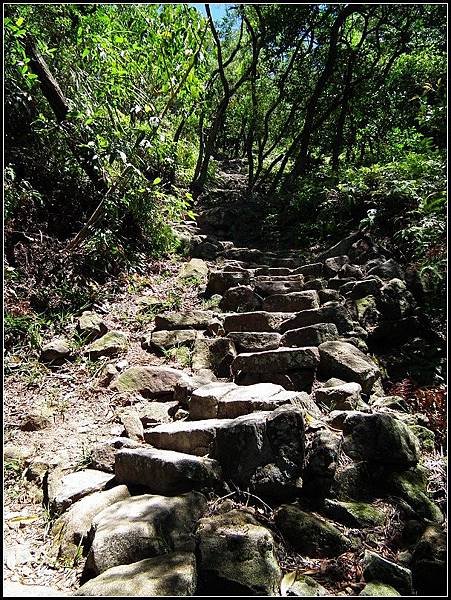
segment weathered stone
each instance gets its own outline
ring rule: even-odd
[[[336,244],[327,250],[318,255],[318,260],[325,260],[325,259],[347,253],[350,249],[353,243],[357,241],[361,235],[361,232],[354,232],[345,238],[341,240]]]
[[[219,377],[230,377],[230,367],[236,355],[235,347],[232,341],[226,338],[207,338],[196,340],[194,346],[192,360],[192,369],[196,371],[202,369],[210,369]]]
[[[79,471],[63,475],[59,469],[56,469],[48,475],[48,500],[50,509],[53,514],[59,515],[76,501],[91,493],[103,490],[112,482],[113,478],[111,474],[95,470],[89,469]]]
[[[334,302],[339,301],[340,295],[338,291],[338,290],[326,288],[327,289],[319,289],[318,292],[320,303],[321,305],[331,301]]]
[[[283,595],[303,597],[324,597],[330,595],[326,589],[311,577],[299,575],[296,574],[294,581],[287,586]],[[282,589],[284,586],[285,577],[282,581]],[[291,577],[291,572],[286,575]]]
[[[115,456],[115,470],[117,481],[121,483],[141,485],[146,486],[152,493],[170,494],[186,492],[194,489],[198,490],[217,487],[220,477],[220,468],[216,461],[210,459],[177,452],[142,448],[144,449],[124,449],[117,452]]]
[[[383,524],[386,518],[386,513],[370,503],[358,502],[349,502],[326,499],[323,510],[325,514],[336,521],[340,522],[352,528],[362,528],[378,526]]]
[[[313,347],[304,347],[302,348],[283,348],[255,353],[243,353],[238,355],[234,360],[231,367],[232,373],[237,374],[240,370],[249,373],[285,372],[291,370],[304,369],[310,369],[315,370],[319,362],[319,357],[318,350]]]
[[[346,537],[335,527],[325,520],[303,511],[297,505],[281,505],[275,513],[275,522],[285,539],[287,539],[296,551],[311,557],[329,557],[336,556],[353,548],[353,544],[350,539]]]
[[[61,362],[69,358],[71,354],[71,350],[67,340],[63,339],[54,339],[42,347],[40,357],[40,361],[45,362]]]
[[[332,485],[337,465],[337,461],[341,443],[341,435],[335,432],[327,430],[319,430],[312,437],[307,448],[306,463],[303,476],[304,482],[302,492],[314,500],[319,502],[328,495]]]
[[[369,393],[373,385],[380,376],[380,372],[377,366],[373,363],[369,357],[352,345],[346,342],[338,341],[330,341],[319,345],[320,363],[319,369],[321,373],[327,377],[337,376],[348,381],[354,381],[360,384],[364,392]]]
[[[168,349],[185,345],[192,345],[196,339],[203,336],[202,332],[192,329],[185,330],[173,330],[167,331],[163,330],[150,332],[142,337],[141,344],[144,349],[154,352],[156,351],[161,352]]]
[[[208,274],[209,269],[207,264],[204,260],[197,258],[193,258],[188,262],[183,264],[180,270],[179,274],[179,278],[184,279],[194,277],[192,278],[197,278],[204,279]]]
[[[380,311],[386,319],[393,320],[399,319],[407,317],[412,310],[413,300],[413,296],[407,289],[405,282],[399,279],[393,278],[381,288],[381,294],[379,304]]]
[[[204,330],[208,328],[212,323],[218,321],[215,313],[211,311],[193,310],[184,310],[186,311],[170,312],[166,312],[155,316],[155,330],[193,329],[199,329]]]
[[[242,313],[226,315],[224,319],[224,328],[227,333],[232,332],[248,331],[249,332],[279,332],[280,324],[290,316],[286,313],[270,313],[262,311]]]
[[[233,595],[261,595],[268,596],[279,595],[281,572],[275,553],[275,543],[270,531],[259,524],[250,514],[243,511],[233,510],[223,514],[213,515],[200,520],[197,531],[199,554],[199,590],[201,595]]]
[[[365,586],[359,594],[359,596],[382,597],[394,597],[401,596],[401,594],[391,586],[377,581],[373,581],[365,585]]]
[[[384,279],[391,279],[395,278],[404,279],[404,273],[402,269],[398,263],[392,259],[390,259],[368,270],[367,275],[376,275]]]
[[[294,407],[282,407],[270,412],[261,412],[239,417],[217,431],[214,456],[221,465],[225,479],[245,489],[249,488],[259,495],[281,497],[293,494],[299,485],[304,458],[304,419],[302,410]]]
[[[292,282],[304,283],[304,275],[294,273],[290,275],[281,275],[279,276],[275,275],[267,276],[263,275],[255,276],[253,282],[256,286],[262,283],[274,283],[279,282],[283,283]]]
[[[319,304],[317,291],[312,290],[305,291],[280,294],[275,294],[266,298],[263,302],[263,309],[270,312],[294,312],[311,309],[318,308]]]
[[[359,280],[363,278],[364,274],[361,268],[356,265],[351,264],[346,262],[340,269],[337,274],[339,278],[345,278],[354,277]]]
[[[392,586],[404,595],[412,595],[412,574],[410,570],[384,558],[371,551],[365,550],[363,565],[363,575],[366,582],[378,581]]]
[[[86,583],[75,592],[74,596],[109,597],[126,596],[130,597],[191,596],[195,595],[197,578],[195,554],[191,553],[179,552],[173,552],[125,565],[121,565],[110,569]]]
[[[236,286],[226,290],[219,304],[219,308],[224,311],[245,312],[261,310],[262,305],[262,300],[254,292],[250,286]]]
[[[445,596],[447,589],[447,536],[445,531],[440,527],[436,525],[429,525],[425,530],[415,547],[413,552],[411,565],[413,578],[414,587],[418,595],[423,596]]]
[[[124,351],[128,348],[128,338],[124,333],[117,331],[109,331],[105,335],[91,343],[84,351],[92,359],[98,358],[101,356],[114,356]]]
[[[232,419],[206,419],[208,420],[188,421],[182,421],[161,425],[148,429],[144,433],[144,438],[146,442],[159,449],[170,450],[191,454],[198,456],[204,456],[211,453],[212,451],[217,429],[229,423]]]
[[[288,280],[289,281],[255,281],[255,291],[260,295],[264,297],[273,295],[275,294],[279,294],[295,292],[301,292],[304,288],[304,284],[302,280],[297,281],[297,280],[292,281]]]
[[[131,407],[127,407],[119,411],[119,418],[121,422],[124,427],[125,436],[133,440],[142,440],[144,431],[143,430],[143,426],[138,413],[135,409]]]
[[[350,456],[356,460],[365,460],[371,463],[377,463],[395,470],[407,469],[418,462],[420,456],[418,441],[405,424],[388,414],[378,414],[352,413],[344,420],[344,435],[343,450]]]
[[[352,410],[362,406],[363,402],[361,396],[361,386],[357,383],[352,382],[332,387],[323,387],[315,389],[315,400],[317,403],[325,405],[330,410]]]
[[[340,295],[346,295],[352,288],[355,283],[355,278],[353,277],[343,278],[339,278],[338,275],[333,278],[329,279],[327,283],[328,288],[335,290],[339,290]]]
[[[184,372],[168,367],[161,367],[132,367],[128,369],[117,378],[109,387],[120,392],[138,392],[145,397],[154,398],[159,398],[164,397],[170,399],[174,398],[174,390],[177,385],[185,385],[189,386],[191,383],[189,376]]]
[[[412,468],[402,473],[396,472],[389,475],[385,482],[387,487],[388,491],[400,498],[410,506],[414,513],[422,518],[439,524],[443,522],[444,517],[439,507],[432,501],[427,492],[427,472],[419,466]]]
[[[84,311],[78,320],[77,329],[80,334],[85,340],[90,342],[102,336],[108,332],[108,328],[101,316],[92,311]]]
[[[96,574],[101,573],[115,566],[132,563],[142,559],[169,553],[173,551],[193,551],[195,546],[193,531],[196,522],[205,512],[207,505],[205,497],[196,491],[177,496],[164,496],[147,494],[131,497],[116,503],[104,509],[94,517],[92,525],[93,540],[87,561],[87,570]]]
[[[380,296],[380,292],[382,285],[382,281],[378,278],[374,277],[355,282],[352,285],[349,292],[350,299],[356,299],[363,298],[367,296],[371,295],[377,298]],[[340,288],[342,293],[346,293],[345,292],[344,288]]]
[[[289,330],[300,328],[320,323],[334,323],[339,333],[344,333],[353,329],[353,325],[352,320],[348,310],[343,306],[336,303],[328,303],[316,309],[312,309],[301,311],[292,317],[285,320],[280,327],[280,331],[283,333]]]
[[[331,494],[338,499],[343,500],[357,500],[370,501],[375,494],[377,485],[373,482],[373,475],[374,467],[365,462],[350,465],[337,469],[335,475],[332,487]]]
[[[35,448],[31,446],[19,445],[14,444],[10,443],[6,443],[3,448],[3,454],[4,460],[14,461],[21,464],[28,462],[35,452]]]
[[[260,267],[256,269],[254,274],[257,276],[264,275],[268,276],[275,275],[279,276],[282,275],[287,275],[292,274],[292,270],[290,268],[284,267]]]
[[[345,264],[349,263],[349,257],[346,255],[341,255],[339,256],[332,257],[325,259],[324,263],[325,271],[328,276],[333,276],[337,274]]]
[[[309,264],[301,266],[296,269],[296,273],[298,273],[307,276],[320,277],[323,275],[324,267],[323,263],[312,263],[314,264]]]
[[[274,332],[232,332],[227,334],[227,338],[231,339],[235,345],[236,349],[240,352],[258,352],[268,350],[272,350],[278,348],[281,340],[281,334]]]
[[[191,397],[189,405],[190,411],[190,418],[194,420],[220,418],[233,418],[253,412],[265,410],[271,411],[285,404],[295,403],[300,394],[287,392],[280,386],[269,383],[262,383],[245,386],[238,386],[233,383],[215,383],[203,386],[194,391]]]
[[[250,272],[242,270],[244,271],[229,272],[221,271],[211,271],[208,278],[207,291],[210,294],[219,294],[223,295],[230,288],[238,286],[249,285],[250,281]]]
[[[124,447],[131,448],[135,448],[141,445],[137,442],[123,437],[119,437],[95,444],[90,451],[90,461],[89,466],[93,469],[103,471],[110,473],[114,473],[115,455],[116,451]]]
[[[57,519],[52,528],[53,543],[58,549],[58,558],[73,561],[76,559],[78,550],[80,546],[84,545],[87,539],[94,517],[104,509],[117,502],[130,497],[130,493],[127,487],[123,485],[117,486],[109,490],[97,492],[85,497],[71,505],[68,511],[63,515]]]
[[[286,331],[282,337],[280,344],[281,346],[292,347],[313,346],[317,346],[324,342],[337,339],[339,334],[335,324],[331,323],[320,323],[318,324]]]

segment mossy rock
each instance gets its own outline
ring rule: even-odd
[[[326,500],[324,509],[326,514],[335,520],[340,522],[350,527],[362,528],[378,526],[384,523],[386,516],[385,512],[370,503],[362,502],[351,502],[332,500]]]
[[[402,498],[413,510],[418,516],[436,523],[442,523],[444,519],[443,515],[439,507],[431,500],[426,491],[427,479],[427,474],[422,467],[417,467],[401,473],[399,472],[390,474],[387,484],[389,492],[393,493]]]
[[[97,358],[101,356],[114,356],[128,349],[128,338],[124,333],[117,331],[111,331],[95,341],[86,348],[85,353],[89,355],[90,358]]]
[[[411,425],[410,428],[416,436],[420,442],[421,448],[425,451],[433,451],[435,447],[435,433],[426,427],[419,425]]]
[[[401,595],[396,589],[391,586],[387,584],[376,581],[372,581],[374,582],[367,583],[359,595],[360,596],[386,597],[390,597],[401,596]]]

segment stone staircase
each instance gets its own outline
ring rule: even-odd
[[[155,318],[155,328],[143,336],[143,347],[152,352],[186,345],[192,352],[192,371],[186,374],[167,367],[131,367],[109,384],[112,389],[142,393],[144,397],[178,402],[171,423],[147,422],[142,441],[121,445],[111,442],[106,463],[115,476],[88,491],[105,495],[105,501],[77,512],[84,525],[76,530],[88,553],[83,585],[75,595],[280,595],[282,575],[287,570],[279,558],[290,551],[312,559],[328,559],[351,552],[364,571],[364,582],[338,595],[351,595],[368,583],[391,595],[410,594],[422,587],[414,546],[408,563],[386,559],[362,544],[361,535],[348,529],[349,519],[364,529],[386,524],[396,496],[407,520],[417,520],[421,531],[437,532],[444,515],[427,495],[420,443],[411,427],[414,417],[399,410],[396,399],[384,396],[381,371],[368,350],[369,339],[395,320],[411,318],[412,306],[396,264],[356,233],[308,263],[298,251],[280,252],[235,247],[232,243],[201,232],[193,222],[178,230],[194,259],[207,259],[210,268],[203,295],[217,304],[212,309],[162,313]],[[336,595],[311,577],[292,577],[291,595],[304,595],[307,583],[320,595]],[[77,541],[72,522],[67,513],[61,517],[65,533],[60,540],[63,553]],[[264,524],[244,507],[237,508],[229,498],[243,498],[243,494],[263,508]],[[125,492],[112,501],[107,496],[115,486]],[[82,490],[71,498],[75,508],[85,494]],[[360,511],[367,515],[369,522],[354,516]]]

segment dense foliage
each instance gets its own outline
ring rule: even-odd
[[[328,237],[337,238],[349,228],[363,227],[396,243],[400,259],[415,264],[426,289],[443,296],[445,263],[446,33],[446,5],[245,4],[231,6],[221,23],[215,23],[206,4],[206,18],[188,4],[9,4],[5,10],[5,209],[7,278],[14,281],[17,298],[35,310],[80,305],[89,300],[93,285],[131,264],[176,248],[170,224],[192,213],[192,198],[206,189],[218,159],[243,157],[249,163],[247,198],[261,207],[261,234],[281,230],[287,243],[308,245]],[[46,90],[44,77],[52,77],[55,87]],[[47,75],[39,72],[39,57],[47,67]]]

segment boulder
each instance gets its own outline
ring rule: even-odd
[[[428,475],[424,468],[418,466],[402,472],[396,472],[389,474],[385,482],[388,491],[400,498],[410,507],[414,515],[431,522],[440,524],[444,521],[444,517],[440,509],[431,499],[427,491]]]
[[[56,469],[48,475],[48,501],[51,512],[55,515],[59,515],[75,502],[87,495],[104,489],[114,480],[111,474],[91,469],[87,469],[63,475],[60,469]]]
[[[363,502],[350,502],[326,499],[324,505],[323,512],[332,519],[352,528],[363,528],[379,526],[383,524],[386,519],[386,513],[372,504]]]
[[[281,334],[274,332],[231,332],[227,334],[227,338],[231,340],[239,352],[258,352],[268,350],[272,350],[278,348],[281,340]]]
[[[365,550],[363,565],[363,575],[366,582],[376,581],[391,585],[403,595],[412,595],[413,591],[412,584],[412,574],[410,570],[384,558],[369,550]]]
[[[282,322],[290,316],[286,313],[272,313],[261,311],[252,312],[232,314],[226,315],[224,319],[224,328],[227,333],[232,332],[241,332],[245,331],[252,332],[278,332]]]
[[[199,561],[199,594],[208,596],[227,595],[251,595],[278,596],[280,591],[281,570],[277,562],[275,542],[270,531],[258,523],[249,513],[237,509],[225,513],[202,518],[199,522],[197,530]]]
[[[374,298],[379,298],[382,285],[382,281],[376,277],[372,277],[353,283],[349,292],[350,299],[357,299],[365,297],[370,295],[376,297]],[[345,291],[342,287],[341,290],[343,292]]]
[[[205,513],[207,506],[206,498],[196,491],[178,496],[164,496],[147,494],[131,497],[109,506],[95,516],[92,525],[93,542],[87,560],[86,571],[96,574],[103,573],[110,568],[177,551],[189,552],[194,551],[195,545],[194,531],[197,520]]]
[[[327,377],[338,377],[351,382],[353,381],[358,383],[362,386],[362,390],[366,393],[370,392],[373,385],[380,377],[380,373],[379,369],[371,360],[371,359],[353,345],[342,341],[330,341],[319,345],[320,363],[319,368],[321,373]]]
[[[311,290],[306,291],[269,295],[263,302],[263,310],[271,312],[295,312],[305,310],[319,308],[319,303],[317,291]]]
[[[345,383],[337,386],[321,387],[315,389],[315,401],[319,404],[326,406],[330,410],[352,410],[363,405],[361,394],[362,389],[359,383],[350,382],[352,383]]]
[[[374,495],[380,492],[380,484],[375,483],[375,478],[377,481],[377,473],[374,473],[374,466],[364,462],[341,467],[336,469],[331,489],[331,496],[340,500],[351,501],[355,500],[362,501],[371,501]]]
[[[306,453],[306,463],[303,476],[304,482],[302,492],[313,500],[319,502],[329,494],[334,479],[341,442],[341,436],[339,433],[325,429],[317,431],[311,438]]]
[[[293,494],[299,485],[304,459],[304,414],[301,409],[294,407],[281,407],[271,412],[261,412],[239,417],[216,431],[215,449],[213,455],[221,465],[224,478],[244,489],[250,488],[258,495],[280,497]]]
[[[204,279],[208,275],[209,269],[207,264],[204,260],[197,258],[192,258],[191,260],[181,266],[179,274],[179,279],[196,278]]]
[[[349,538],[345,536],[334,526],[325,520],[303,511],[296,505],[285,505],[280,506],[276,511],[274,517],[276,525],[284,537],[293,547],[295,551],[310,557],[333,557],[353,549],[354,545]]]
[[[88,355],[92,360],[103,356],[115,356],[128,349],[128,339],[126,335],[119,331],[110,331],[93,342],[85,349],[84,353]]]
[[[119,410],[118,415],[120,421],[124,427],[124,431],[122,435],[124,435],[130,439],[138,441],[143,440],[143,425],[141,421],[140,417],[137,411],[132,407],[126,407]]]
[[[334,302],[339,301],[340,297],[338,290],[326,288],[324,289],[319,289],[318,292],[319,300],[321,305],[322,305],[328,302]]]
[[[287,596],[310,597],[324,597],[330,595],[325,588],[311,577],[307,576],[297,575],[297,571],[293,573],[287,573],[283,579],[281,587],[283,591],[282,595]]]
[[[327,341],[337,340],[339,334],[335,324],[333,323],[321,323],[309,326],[286,331],[281,338],[280,345],[288,347],[317,346]]]
[[[81,586],[73,595],[78,596],[100,597],[105,596],[111,597],[124,596],[132,597],[191,596],[195,595],[197,578],[195,554],[186,552],[173,552],[143,560],[130,564],[117,566],[110,569]]]
[[[257,311],[261,309],[262,305],[262,301],[260,297],[256,295],[250,286],[236,286],[226,290],[219,304],[219,308],[224,311],[242,312]]]
[[[124,437],[117,438],[113,438],[104,442],[100,442],[94,445],[90,451],[90,468],[114,474],[115,456],[116,451],[122,448],[133,448],[140,447],[139,443]]]
[[[143,348],[152,352],[156,351],[161,353],[165,350],[175,347],[187,345],[193,345],[195,340],[203,336],[202,332],[193,329],[181,330],[165,330],[155,331],[145,334],[141,340],[141,344]]]
[[[53,543],[58,549],[58,558],[63,560],[76,561],[78,550],[80,546],[85,545],[89,534],[94,517],[104,509],[117,502],[130,497],[130,492],[126,486],[122,485],[113,488],[109,490],[97,492],[85,497],[71,505],[68,511],[56,520],[52,528]]]
[[[115,472],[117,481],[121,483],[146,486],[152,493],[173,494],[194,490],[210,489],[218,487],[221,475],[219,465],[215,460],[172,451],[143,448],[139,449],[122,449],[115,454]]]
[[[108,328],[101,316],[92,311],[84,311],[77,321],[77,329],[81,337],[86,341],[90,342],[106,334],[108,330]]]
[[[307,264],[297,268],[295,272],[305,276],[320,277],[323,275],[324,267],[323,263],[318,262],[318,263]]]
[[[389,259],[373,267],[367,271],[367,275],[376,275],[383,279],[388,280],[395,278],[404,279],[404,274],[403,270],[397,262],[393,259]]]
[[[56,363],[61,362],[71,357],[71,349],[67,340],[59,338],[51,341],[43,346],[41,350],[40,357],[40,361],[45,362],[52,363]]]
[[[234,375],[241,371],[248,373],[256,373],[265,374],[271,372],[277,372],[284,373],[291,370],[308,369],[315,370],[319,362],[319,358],[318,349],[311,347],[304,347],[302,348],[282,348],[254,353],[243,353],[238,355],[234,360],[231,366],[231,370]]]
[[[349,257],[346,255],[339,255],[325,259],[324,264],[326,275],[330,276],[334,276],[341,270],[343,266],[349,263]]]
[[[429,525],[425,530],[415,547],[413,552],[411,564],[414,588],[419,596],[445,596],[447,589],[447,536],[445,531],[440,527],[436,525]]]
[[[236,351],[232,340],[225,338],[207,338],[195,340],[192,358],[192,369],[195,371],[203,369],[210,369],[219,377],[229,377],[231,365],[236,356]]]
[[[319,291],[323,290],[326,286],[324,280],[320,279],[314,279],[307,281],[304,285],[304,290],[315,290],[319,292]]]
[[[391,597],[402,596],[396,589],[389,585],[377,581],[373,581],[365,585],[365,586],[359,594],[359,596],[363,596],[378,597],[378,596],[385,597]]]
[[[392,470],[405,470],[419,462],[420,454],[418,441],[407,426],[399,420],[388,414],[378,414],[352,413],[344,420],[344,436],[343,449],[351,458],[379,464]]]
[[[405,318],[412,312],[413,298],[412,294],[407,289],[405,282],[400,279],[394,278],[387,282],[381,289],[379,305],[380,310],[384,317],[389,320],[395,320]]]
[[[120,392],[139,392],[142,396],[150,398],[165,398],[173,400],[176,386],[185,386],[189,387],[191,384],[191,378],[184,372],[168,367],[131,367],[119,375],[117,379],[110,384],[110,388]]]
[[[223,295],[230,288],[249,285],[250,281],[250,275],[249,271],[243,270],[241,271],[232,272],[218,271],[211,271],[209,274],[207,286],[207,291],[210,295],[217,294]]]

